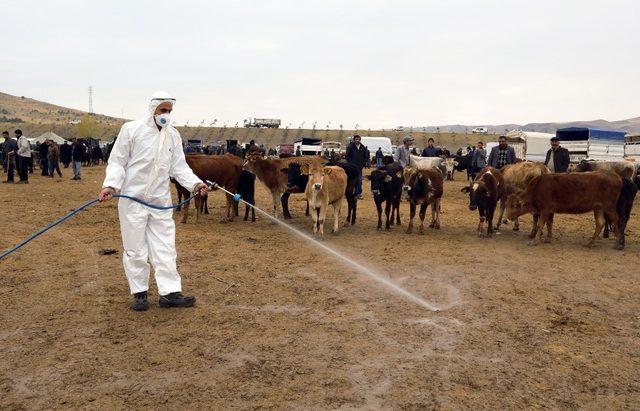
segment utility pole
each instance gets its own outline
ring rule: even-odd
[[[89,92],[89,111],[88,109],[89,114],[93,114],[93,106],[92,99],[93,93],[92,86],[90,85],[88,90]]]

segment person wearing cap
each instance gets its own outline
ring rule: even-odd
[[[128,122],[123,125],[111,151],[102,190],[98,196],[101,202],[111,199],[114,194],[119,193],[137,198],[154,205],[171,206],[170,178],[174,178],[179,184],[192,192],[206,194],[208,188],[193,172],[186,163],[180,134],[170,123],[175,100],[167,92],[155,92],[151,98],[148,115],[141,119]],[[181,279],[176,267],[175,228],[172,209],[156,210],[125,198],[119,198],[118,208],[123,248],[123,264],[131,292],[134,296],[132,308],[137,311],[143,311],[149,308],[147,297],[150,269],[149,260],[153,266],[160,299],[159,303],[162,308],[179,307],[189,307],[195,305],[195,298],[181,295]]]
[[[397,147],[394,156],[394,161],[400,164],[403,168],[408,166],[410,163],[411,150],[411,146],[414,140],[411,136],[405,136],[402,141],[403,141],[403,145]]]
[[[567,172],[569,166],[570,160],[569,150],[560,146],[560,141],[558,137],[552,137],[550,140],[551,147],[548,151],[546,155],[545,164],[551,173],[563,173]]]

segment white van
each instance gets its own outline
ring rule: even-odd
[[[371,158],[374,159],[376,151],[381,147],[383,155],[388,156],[386,155],[392,156],[393,154],[392,144],[390,138],[384,137],[377,137],[361,136],[361,142],[364,146],[368,148]],[[351,143],[354,137],[349,137],[347,143]]]
[[[475,127],[472,131],[473,134],[488,134],[488,128],[486,127]]]

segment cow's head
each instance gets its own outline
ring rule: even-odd
[[[403,194],[406,200],[413,198],[428,199],[429,194],[433,191],[431,180],[419,170],[408,167],[403,170]]]
[[[309,176],[308,187],[309,185],[315,190],[322,190],[324,182],[324,177],[331,174],[332,170],[330,167],[325,167],[317,165],[309,168]],[[302,165],[302,170],[306,169]]]
[[[411,191],[412,179],[417,175],[417,170],[412,167],[405,167],[402,171],[402,191],[406,198],[411,195]]]
[[[591,161],[583,159],[578,163],[574,165],[570,163],[570,172],[579,172],[596,171],[596,165],[594,161]]]
[[[253,173],[255,173],[255,165],[261,157],[259,153],[257,152],[253,152],[251,153],[247,153],[243,165],[243,169],[247,170]]]
[[[470,185],[461,189],[461,192],[469,193],[469,209],[472,211],[476,210],[480,205],[482,207],[490,197],[489,191],[485,183],[481,181],[475,181]]]
[[[385,184],[392,183],[393,177],[388,171],[380,170],[373,170],[370,175],[366,176],[367,179],[371,181],[371,190],[373,195],[376,196],[382,194]]]

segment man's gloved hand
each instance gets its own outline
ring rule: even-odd
[[[99,192],[98,197],[99,201],[102,202],[107,201],[111,199],[115,193],[115,189],[111,187],[105,187]]]
[[[210,190],[208,186],[207,185],[203,183],[200,183],[196,185],[194,192],[197,193],[202,196],[206,195]]]

